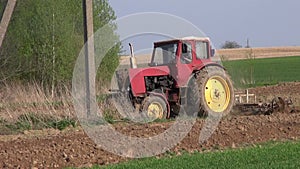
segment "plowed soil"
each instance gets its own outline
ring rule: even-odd
[[[90,166],[94,164],[105,165],[130,160],[110,153],[105,151],[98,146],[79,128],[77,129],[70,129],[63,132],[54,130],[32,131],[27,131],[20,135],[0,136],[0,168],[58,168],[74,166],[79,167]],[[234,115],[223,118],[217,129],[210,138],[203,144],[199,144],[199,137],[200,131],[204,123],[205,119],[198,119],[193,128],[185,139],[171,150],[179,155],[183,151],[193,152],[194,151],[207,151],[217,149],[241,147],[271,141],[294,140],[299,140],[300,134],[300,115],[299,111],[293,111],[292,113],[288,112],[277,112],[271,115],[252,115],[248,116],[242,115]],[[141,137],[155,135],[164,131],[173,123],[171,121],[166,123],[135,125],[120,123],[114,125],[117,130],[128,135]],[[300,84],[296,83],[290,83],[271,87],[265,87],[253,89],[250,92],[255,92],[260,96],[276,95],[282,95],[287,96],[290,94],[295,97],[297,104],[300,88]]]

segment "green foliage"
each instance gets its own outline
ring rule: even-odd
[[[104,113],[104,120],[109,123],[112,124],[115,122],[114,117],[113,113],[114,114],[111,110],[105,110]]]
[[[73,39],[72,35],[73,29],[70,27],[72,24],[70,9],[65,9],[67,5],[66,1],[55,1],[57,0],[49,1],[25,0],[23,1],[18,1],[11,23],[9,27],[4,49],[5,54],[0,57],[8,63],[4,66],[7,68],[5,72],[6,74],[13,73],[18,78],[27,80],[32,79],[43,82],[49,83],[52,79],[52,74],[55,74],[57,81],[64,80],[61,76],[65,77],[65,74],[71,74],[66,72],[70,66],[68,66],[71,57],[75,57],[75,53],[69,53],[74,51],[75,45],[72,43]],[[59,6],[55,4],[60,3]]]
[[[229,73],[231,77],[234,82],[235,87],[240,88],[245,88],[258,86],[271,85],[277,84],[281,82],[289,82],[300,81],[300,73],[299,75],[300,69],[299,65],[300,63],[300,56],[298,57],[289,57],[275,58],[259,59],[249,58],[245,60],[229,61],[224,61],[223,64]]]
[[[6,6],[7,2],[7,0],[0,0],[0,21],[2,18],[2,16]]]
[[[52,121],[48,122],[49,126],[52,128],[60,130],[63,130],[70,126],[75,127],[76,127],[76,121],[72,119],[66,118],[58,121]]]
[[[114,169],[123,168],[137,169],[142,168],[156,169],[161,168],[169,169],[174,168],[223,168],[225,169],[230,168],[234,168],[238,169],[243,168],[298,168],[300,164],[299,160],[300,156],[299,152],[300,150],[300,142],[287,142],[285,143],[271,143],[266,145],[247,148],[239,150],[226,150],[222,152],[220,151],[208,153],[203,153],[185,154],[181,156],[176,156],[169,158],[164,158],[160,159],[154,158],[148,158],[139,160],[135,160],[125,163],[119,164],[103,167],[96,166],[92,167],[93,169],[100,168],[110,168]]]
[[[36,0],[23,0],[18,1],[10,24],[8,30],[6,38],[0,52],[0,81],[7,78],[25,81],[36,81],[49,86],[53,84],[57,85],[71,80],[75,62],[83,45],[83,23],[82,2],[71,0],[50,0],[46,1]],[[116,19],[113,9],[109,5],[107,0],[94,0],[94,29],[96,30],[106,24],[111,24],[112,29],[116,27],[111,22]],[[105,59],[103,65],[100,69],[101,75],[103,74],[105,80],[112,76],[106,74],[113,73],[112,69],[118,64],[118,58],[119,46],[117,46],[106,56],[111,59]]]
[[[103,59],[99,67],[98,72],[97,80],[101,82],[104,82],[104,84],[109,84],[113,75],[119,64],[119,56],[115,53],[119,52],[120,48],[120,44],[118,43],[117,45],[113,47]]]
[[[223,49],[231,49],[236,48],[240,48],[243,46],[239,45],[236,41],[227,41],[220,47]]]
[[[97,80],[101,82],[103,82],[107,84],[111,79],[115,71],[119,64],[119,60],[118,53],[119,53],[121,49],[121,45],[122,44],[118,43],[119,39],[117,35],[113,32],[115,30],[117,26],[112,21],[116,19],[115,13],[111,7],[108,3],[107,0],[94,0],[94,30],[97,34],[98,29],[103,27],[104,26],[111,28],[108,30],[105,29],[105,34],[104,36],[109,38],[115,46],[111,48],[103,59],[99,67],[98,72]],[[96,36],[95,39],[95,50],[96,54],[101,53],[102,51],[102,47],[106,45],[105,44],[101,44],[102,39],[101,41],[101,36],[99,40]],[[100,14],[102,15],[97,15]]]
[[[101,95],[97,95],[96,98],[97,102],[102,104],[106,102],[109,98],[109,95],[107,94],[99,94]]]
[[[60,119],[56,119],[56,118],[51,116],[41,115],[33,113],[29,113],[27,114],[21,115],[15,123],[9,123],[6,121],[0,121],[0,128],[6,130],[6,132],[11,133],[15,133],[22,132],[26,130],[38,130],[46,128],[52,128],[60,130],[63,130],[70,126],[75,127],[77,126],[76,120],[68,118],[68,117]]]

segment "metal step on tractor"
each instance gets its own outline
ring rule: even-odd
[[[120,70],[116,72],[119,90],[116,98],[124,111],[130,111],[141,113],[152,119],[163,119],[177,116],[182,109],[187,115],[196,114],[206,115],[209,113],[217,113],[228,114],[232,109],[234,102],[234,92],[232,83],[224,68],[216,62],[212,61],[215,51],[212,47],[209,38],[187,37],[185,38],[175,39],[159,42],[155,42],[151,61],[147,67],[137,68],[136,59],[133,52],[133,46],[130,44],[131,53],[129,70]],[[126,103],[129,103],[135,110],[126,109]]]

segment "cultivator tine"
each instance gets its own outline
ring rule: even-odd
[[[273,111],[281,112],[285,110],[286,104],[284,100],[280,97],[276,97],[278,98],[274,98],[272,101],[272,107]]]

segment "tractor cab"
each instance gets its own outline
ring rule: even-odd
[[[154,48],[150,65],[148,66],[153,67],[163,67],[167,66],[170,70],[170,75],[175,78],[179,86],[185,86],[191,74],[196,70],[200,69],[207,64],[211,63],[211,57],[213,56],[214,52],[211,47],[209,38],[186,37],[186,38],[172,40],[159,42],[154,43]]]
[[[162,66],[175,64],[179,65],[183,64],[191,68],[194,67],[199,67],[196,65],[201,65],[202,63],[210,60],[210,59],[214,54],[214,50],[211,49],[210,41],[209,38],[205,38],[187,37],[187,38],[158,42],[154,43],[154,48],[152,56],[151,63],[148,65],[152,67],[158,66]]]

